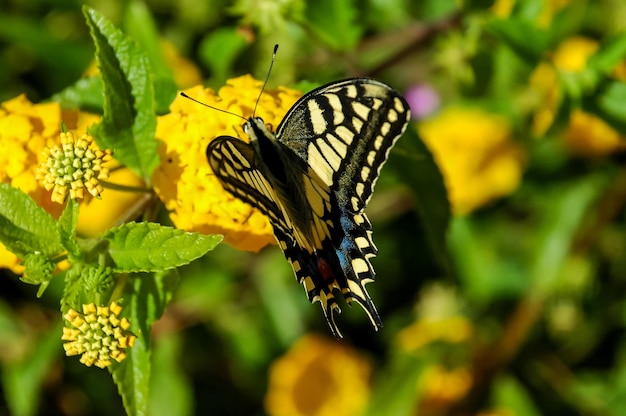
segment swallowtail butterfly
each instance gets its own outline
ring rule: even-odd
[[[261,118],[253,116],[243,124],[244,131],[250,138],[250,144],[231,136],[221,136],[212,140],[206,149],[210,166],[228,192],[255,207],[268,216],[278,243],[292,266],[298,281],[303,285],[311,303],[319,301],[332,333],[340,339],[341,333],[335,322],[334,313],[341,313],[335,297],[335,289],[341,292],[348,303],[355,301],[365,309],[375,329],[382,327],[381,319],[365,287],[376,276],[370,260],[378,251],[372,239],[372,227],[364,211],[391,148],[407,127],[410,115],[408,104],[400,94],[384,83],[371,78],[353,78],[327,84],[306,94],[293,105],[273,134]]]

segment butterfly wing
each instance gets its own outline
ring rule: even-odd
[[[403,97],[390,87],[379,81],[366,78],[358,78],[331,83],[310,92],[300,99],[287,114],[277,129],[276,138],[287,150],[283,153],[295,153],[309,168],[302,180],[302,188],[313,214],[308,224],[298,226],[308,228],[305,234],[313,236],[314,246],[318,254],[318,266],[325,281],[332,281],[331,286],[339,288],[348,302],[355,300],[364,308],[376,328],[382,326],[378,313],[364,285],[374,280],[375,273],[370,261],[378,252],[372,238],[371,224],[363,211],[372,195],[376,181],[392,147],[405,130],[410,117],[409,107]]]
[[[214,139],[206,150],[209,162],[227,191],[259,209],[269,217],[278,241],[311,302],[319,301],[334,336],[342,336],[334,320],[334,312],[340,311],[332,290],[339,289],[348,302],[355,300],[364,308],[375,328],[382,326],[378,313],[364,285],[372,281],[375,275],[370,259],[378,253],[371,236],[371,225],[363,211],[371,195],[380,170],[387,158],[389,151],[406,127],[409,116],[408,106],[402,97],[387,85],[373,79],[359,78],[328,84],[305,95],[292,107],[278,127],[276,138],[265,130],[261,120],[250,119],[247,124],[251,131],[253,146],[225,135]]]
[[[362,212],[370,199],[381,169],[387,159],[390,150],[406,128],[410,117],[409,107],[404,98],[385,83],[369,78],[354,78],[328,84],[306,94],[290,109],[277,129],[276,138],[295,153],[310,166],[322,183],[336,194],[342,207],[352,212]]]

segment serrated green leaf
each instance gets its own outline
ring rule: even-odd
[[[148,58],[154,75],[154,86],[155,110],[157,114],[164,114],[169,112],[169,106],[177,94],[178,90],[174,80],[172,72],[170,68],[167,64],[162,52],[161,41],[161,37],[159,33],[155,22],[150,11],[144,2],[140,1],[132,1],[128,3],[125,15],[124,27],[129,36],[138,42]]]
[[[142,222],[124,224],[108,231],[103,238],[109,241],[109,253],[115,264],[114,272],[150,272],[167,270],[187,264],[211,250],[222,241],[222,236],[216,235],[204,235],[197,233],[193,233],[153,223]]]
[[[79,204],[77,201],[70,199],[60,217],[58,223],[58,228],[60,239],[62,245],[68,253],[70,257],[77,258],[79,257],[81,252],[76,237],[76,229],[78,221],[79,209]]]
[[[52,100],[60,103],[63,108],[79,108],[86,111],[99,114],[103,113],[103,106],[104,104],[102,79],[98,76],[79,79],[77,82],[58,93],[53,95]]]
[[[426,237],[438,262],[442,267],[448,264],[447,253],[446,235],[450,220],[451,214],[446,188],[440,171],[434,160],[432,155],[418,136],[414,129],[407,129],[404,135],[390,155],[389,169],[396,172],[397,177],[410,187],[417,202],[416,205],[420,220],[426,231]]]
[[[355,0],[321,0],[316,2],[308,2],[306,10],[306,21],[303,23],[311,28],[320,39],[336,50],[346,51],[354,49],[363,34],[363,26],[359,23],[357,6]]]
[[[151,69],[148,58],[138,45],[119,30],[109,21],[93,9],[84,6],[83,10],[96,48],[96,56],[104,84],[104,115],[102,121],[90,130],[102,148],[112,149],[116,159],[133,170],[145,180],[149,180],[153,171],[159,163],[158,144],[154,137],[156,128],[156,118],[154,104],[154,94]]]
[[[55,220],[29,196],[20,190],[0,182],[0,240],[9,251],[22,258],[28,254],[37,251],[48,257],[61,253],[63,249]]]

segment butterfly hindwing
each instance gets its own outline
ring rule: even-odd
[[[224,136],[213,139],[206,151],[211,166],[227,191],[261,210],[270,220],[276,237],[298,280],[304,287],[311,302],[319,301],[333,334],[341,336],[334,319],[334,312],[340,312],[333,291],[339,290],[348,302],[356,301],[364,308],[375,328],[383,326],[365,285],[374,280],[375,272],[369,260],[378,253],[372,239],[371,224],[363,211],[372,194],[378,176],[392,146],[405,129],[409,118],[408,106],[403,98],[386,84],[368,78],[356,78],[332,83],[314,90],[302,97],[288,112],[274,136],[260,118],[251,118],[244,125],[244,130],[250,137],[251,143]]]

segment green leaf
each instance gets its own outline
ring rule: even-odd
[[[132,1],[128,3],[125,15],[124,27],[129,36],[138,42],[148,58],[154,75],[154,87],[155,109],[157,114],[164,114],[169,112],[169,106],[177,94],[178,90],[174,80],[172,72],[163,55],[161,45],[161,37],[157,29],[156,24],[150,11],[144,2],[140,1]]]
[[[582,103],[582,108],[586,111],[596,114],[606,122],[616,129],[621,132],[626,132],[626,104],[626,83],[615,81],[611,81],[605,85],[592,97],[584,99]]]
[[[142,222],[140,223],[127,223],[107,231],[103,238],[109,241],[109,253],[115,264],[114,272],[149,272],[167,270],[187,264],[211,250],[223,240],[221,235],[204,235],[197,233],[192,233],[170,227],[162,226],[155,223]]]
[[[358,17],[358,10],[354,0],[320,0],[316,2],[308,2],[306,10],[306,21],[302,23],[309,27],[318,37],[332,48],[341,51],[349,51],[355,48],[363,33],[363,27],[360,23]]]
[[[177,282],[177,273],[173,271],[148,275],[133,279],[133,283],[130,289],[131,293],[125,293],[129,301],[123,305],[124,309],[123,315],[127,317],[131,324],[130,330],[138,336],[134,346],[128,350],[128,356],[121,364],[110,367],[111,373],[121,395],[127,414],[138,415],[143,415],[148,413],[151,366],[150,333],[153,323],[160,318],[166,306],[170,301]]]
[[[93,76],[80,79],[70,86],[58,93],[52,96],[52,100],[60,103],[63,108],[79,108],[89,112],[101,114],[103,110],[104,101],[103,100],[103,86],[101,76]]]
[[[510,18],[512,19],[494,19],[485,27],[496,35],[529,64],[533,66],[538,63],[549,48],[551,43],[551,36],[549,32],[545,30],[538,29],[533,22],[523,19]]]
[[[56,360],[61,349],[61,320],[57,324],[50,327],[46,333],[40,335],[34,340],[30,340],[29,350],[21,355],[19,361],[3,362],[2,383],[5,398],[12,414],[25,416],[38,414],[37,409],[40,402],[42,387],[48,374]],[[28,341],[21,339],[22,344]]]
[[[236,28],[228,27],[223,28],[219,28],[208,33],[203,39],[200,45],[199,50],[200,57],[203,63],[211,69],[211,78],[213,85],[221,85],[232,75],[231,72],[237,58],[247,45],[245,38]]]
[[[76,259],[80,257],[81,251],[76,238],[76,229],[78,221],[79,209],[79,204],[77,201],[70,199],[60,217],[58,223],[58,229],[62,246],[63,246],[68,253],[70,257]]]
[[[151,70],[148,58],[138,45],[117,29],[114,25],[93,9],[84,6],[83,10],[96,48],[96,56],[104,84],[104,115],[102,121],[90,130],[96,139],[100,147],[113,150],[115,158],[148,181],[159,162],[157,149],[159,143],[155,140],[156,120],[154,104],[154,95]]]
[[[193,414],[193,388],[187,374],[182,370],[181,359],[185,354],[185,345],[181,333],[171,332],[159,338],[153,351],[153,374],[150,384],[150,403],[149,414],[153,416],[186,415]]]
[[[439,265],[445,267],[448,262],[446,240],[447,229],[450,221],[450,207],[445,186],[442,175],[431,154],[417,134],[414,128],[409,128],[391,153],[389,167],[396,172],[396,176],[413,191],[413,195],[416,200],[416,204],[421,223],[426,231],[426,238],[431,247]]]
[[[598,72],[606,75],[613,71],[618,64],[626,58],[626,32],[622,32],[622,33],[602,44],[600,49],[591,57],[589,59],[586,66]]]
[[[29,196],[20,190],[0,182],[0,240],[9,251],[22,258],[30,253],[39,252],[46,256],[51,257],[63,251],[55,220]]]

